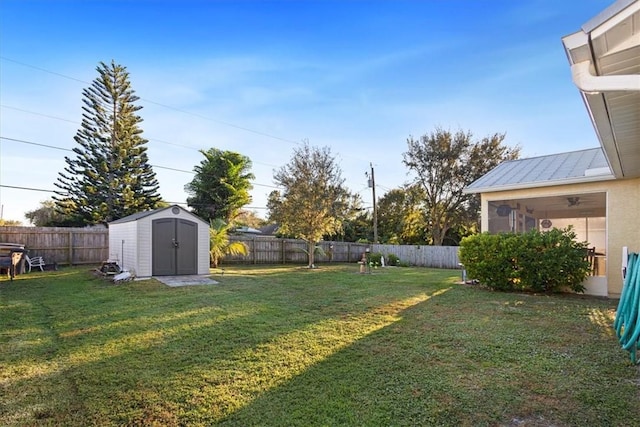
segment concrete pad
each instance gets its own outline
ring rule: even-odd
[[[155,279],[171,287],[191,286],[198,285],[211,285],[220,283],[212,279],[211,279],[209,275],[186,275],[182,276],[154,276]]]

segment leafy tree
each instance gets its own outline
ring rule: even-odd
[[[211,265],[216,269],[225,255],[247,255],[249,251],[248,246],[243,242],[230,242],[229,235],[230,229],[230,225],[218,218],[211,221],[210,224],[210,255]]]
[[[0,217],[0,226],[20,226],[22,225],[21,221],[15,220],[11,220],[1,219]]]
[[[245,226],[255,228],[257,229],[265,225],[266,221],[258,216],[255,212],[246,210],[240,210],[234,220],[233,223],[234,226]]]
[[[344,235],[344,240],[350,242],[374,242],[373,229],[373,213],[369,210],[361,210],[356,213],[354,217],[343,223]]]
[[[308,245],[308,264],[311,269],[314,264],[314,255],[316,243],[320,241],[324,235],[336,235],[341,229],[344,218],[349,214],[351,196],[345,187],[341,171],[328,147],[320,149],[309,145],[306,141],[302,146],[296,148],[290,162],[274,173],[274,180],[284,190],[271,192],[268,202],[269,218],[280,225],[280,232],[305,240]]]
[[[108,65],[102,62],[96,68],[99,75],[83,92],[82,123],[74,138],[78,145],[73,150],[76,158],[64,157],[67,165],[55,184],[58,189],[54,198],[57,211],[75,225],[105,223],[137,212],[156,208],[160,200],[158,192],[159,185],[148,159],[146,143],[139,125],[143,119],[136,114],[142,107],[134,104],[139,98],[134,95],[126,68],[113,62]]]
[[[351,242],[361,241],[368,242],[373,242],[373,219],[372,212],[365,209],[360,195],[356,194],[351,196],[346,215],[342,221],[342,225],[339,231],[334,234],[325,235],[325,240],[335,240]]]
[[[424,244],[427,240],[426,232],[427,228],[425,221],[425,215],[423,211],[423,206],[424,194],[420,187],[416,185],[412,185],[405,188],[399,188],[391,190],[378,200],[378,223],[379,235],[382,242],[394,244]]]
[[[31,211],[25,212],[25,217],[35,226],[45,227],[50,226],[65,226],[71,224],[74,222],[72,218],[67,218],[56,209],[56,204],[54,200],[46,200],[41,202],[40,203],[40,207]]]
[[[241,207],[251,202],[251,197],[249,192],[252,188],[250,181],[256,177],[250,172],[251,162],[249,158],[236,152],[219,150],[211,147],[208,151],[200,151],[205,157],[197,167],[193,168],[196,174],[193,180],[185,186],[185,191],[191,196],[187,198],[187,203],[194,213],[206,220],[211,220],[217,218],[222,219],[229,224],[238,214]]]
[[[464,188],[503,161],[518,158],[520,147],[512,148],[502,145],[506,134],[495,134],[475,142],[471,133],[458,130],[455,134],[437,127],[434,132],[424,135],[418,139],[408,138],[408,151],[403,154],[403,162],[416,176],[414,183],[419,185],[425,193],[425,217],[433,245],[442,245],[448,230],[457,223],[472,221],[477,221],[479,203],[476,196],[463,193]]]

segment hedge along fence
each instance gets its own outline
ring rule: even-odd
[[[399,258],[400,262],[415,266],[438,268],[459,269],[458,247],[450,246],[404,245],[391,245],[345,242],[331,241],[324,241],[319,244],[325,254],[315,256],[316,263],[329,262],[356,262],[361,260],[363,254],[368,249],[373,253],[380,253],[387,258],[389,254],[394,254]],[[270,236],[259,236],[231,235],[230,241],[241,241],[246,243],[249,249],[249,255],[245,256],[239,255],[225,257],[221,263],[228,264],[246,263],[251,264],[266,264],[307,263],[307,243],[301,240],[293,239],[283,239]]]
[[[96,264],[108,259],[109,246],[108,231],[106,227],[75,228],[69,227],[34,227],[12,226],[1,226],[0,231],[0,243],[17,243],[25,245],[29,256],[42,256],[47,264]]]

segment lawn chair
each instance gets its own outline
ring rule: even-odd
[[[25,255],[27,264],[28,264],[28,272],[31,272],[32,268],[35,267],[39,267],[41,271],[44,271],[43,267],[45,266],[45,263],[42,256],[39,256],[31,258],[27,255]]]

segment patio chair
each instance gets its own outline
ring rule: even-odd
[[[41,271],[44,271],[43,267],[45,266],[45,263],[42,256],[39,256],[31,258],[29,256],[25,255],[26,259],[25,257],[28,267],[28,272],[31,272],[32,268],[35,267],[39,267]]]

